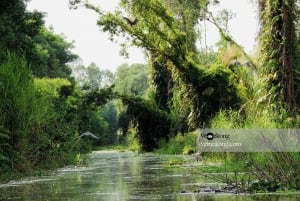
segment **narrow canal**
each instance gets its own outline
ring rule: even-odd
[[[179,159],[183,157],[188,162],[183,165],[171,168],[167,166],[170,157],[174,159],[175,156],[148,154],[138,154],[131,152],[101,151],[92,153],[87,167],[68,167],[58,170],[54,175],[22,179],[19,181],[12,181],[6,184],[0,185],[0,200],[5,201],[106,201],[152,200],[201,201],[250,201],[254,200],[265,201],[281,201],[300,200],[300,195],[296,194],[281,195],[277,194],[239,195],[209,192],[207,193],[197,193],[196,188],[210,187],[217,188],[225,185],[209,179],[200,174],[196,174],[197,170],[203,163],[196,162],[191,156],[177,156]]]

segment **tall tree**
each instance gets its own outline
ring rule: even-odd
[[[91,88],[89,89],[94,90],[110,86],[113,83],[114,79],[114,74],[109,70],[103,70],[94,63],[89,64],[86,68],[83,64],[79,63],[72,66],[72,75],[75,79],[79,86],[84,87]]]
[[[119,9],[112,13],[111,12],[105,13],[98,7],[86,3],[86,6],[99,13],[98,25],[105,31],[109,32],[113,37],[118,36],[126,36],[127,41],[130,40],[132,44],[141,47],[146,50],[150,56],[154,55],[157,58],[162,59],[160,67],[168,69],[172,74],[172,79],[181,84],[180,87],[184,88],[185,94],[181,97],[188,101],[183,103],[178,107],[182,106],[188,108],[189,112],[187,113],[193,128],[200,126],[222,108],[235,107],[239,104],[239,98],[236,92],[236,88],[233,82],[231,82],[231,72],[218,68],[207,71],[199,66],[196,59],[194,59],[194,52],[190,50],[188,42],[188,37],[176,15],[162,0],[144,0],[140,1],[136,0],[122,0]],[[145,121],[146,125],[138,125],[141,130],[146,129],[149,121]],[[152,111],[160,113],[159,108]],[[157,116],[154,113],[152,120]],[[161,133],[156,136],[164,136]],[[137,100],[132,102],[137,104]]]
[[[199,22],[199,20],[203,20],[205,16],[208,6],[210,2],[209,0],[192,0],[194,1],[186,0],[163,0],[163,1],[168,8],[174,13],[177,23],[179,23],[179,26],[182,32],[185,33],[186,37],[186,41],[187,49],[191,52],[195,54],[198,52],[196,45],[196,41],[199,39],[200,33],[195,30],[195,28]],[[196,57],[193,58],[196,59]]]
[[[3,51],[0,52],[1,53],[5,54],[7,49],[20,55],[24,55],[26,60],[28,61],[35,76],[42,77],[57,77],[70,78],[71,72],[67,64],[74,61],[78,56],[70,52],[73,46],[73,42],[67,42],[63,36],[54,34],[53,30],[49,30],[44,27],[43,13],[36,11],[30,12],[26,10],[26,1],[22,0],[11,0],[13,1],[4,0],[0,2],[0,46]]]
[[[208,0],[198,0],[194,1],[178,0],[173,1],[169,0],[163,0],[162,2],[173,12],[176,19],[176,23],[178,23],[178,27],[185,36],[185,41],[187,50],[192,56],[193,60],[197,59],[196,53],[197,55],[196,41],[198,38],[198,34],[195,29],[195,25],[196,26],[200,18],[204,16],[203,13],[206,9],[208,4]],[[172,69],[172,65],[165,56],[155,53],[151,53],[151,77],[152,81],[151,83],[154,96],[155,100],[159,107],[166,110],[170,110],[171,101],[173,96],[172,92],[174,88],[178,87],[178,83],[174,82],[175,81]]]
[[[148,76],[149,76],[148,65],[140,64],[134,64],[130,65],[126,64],[123,64],[117,68],[117,71],[115,75],[115,91],[121,94],[123,94],[135,96],[143,96],[146,94],[148,87],[149,89]]]
[[[151,67],[150,72],[151,77],[150,82],[151,91],[153,95],[154,100],[160,109],[166,110],[166,111],[170,110],[170,101],[172,98],[172,89],[174,85],[173,79],[172,76],[172,72],[170,68],[168,68],[168,60],[163,56],[152,54],[150,60],[151,64],[150,62]]]
[[[295,120],[296,114],[295,86],[294,75],[297,62],[296,58],[298,53],[297,46],[298,41],[297,40],[295,27],[296,15],[296,0],[259,0],[260,19],[261,25],[260,34],[261,56],[263,72],[268,78],[267,89],[273,96],[273,101],[283,103],[287,109],[289,117]]]
[[[72,53],[71,50],[73,47],[73,42],[67,42],[65,38],[61,35],[55,34],[52,29],[49,30],[43,27],[33,39],[34,48],[28,60],[32,65],[33,74],[38,77],[43,77],[58,78],[56,77],[65,78],[70,78],[71,74],[71,69],[68,64],[78,58],[78,56]]]
[[[102,87],[102,81],[104,76],[102,72],[100,70],[95,63],[90,63],[92,64],[88,65],[86,70],[88,79],[88,84],[90,85],[91,89],[95,90]]]
[[[0,48],[5,51],[0,51],[6,55],[6,50],[17,52],[19,54],[25,54],[27,59],[31,53],[34,47],[33,42],[33,37],[38,34],[40,29],[44,23],[43,18],[43,14],[37,11],[33,12],[26,12],[26,3],[22,0],[2,0],[0,3],[0,36],[1,34],[0,43]]]
[[[211,72],[207,73],[197,65],[197,60],[193,60],[193,52],[188,48],[187,35],[182,29],[182,25],[178,19],[176,13],[169,9],[163,1],[159,0],[148,1],[124,0],[121,3],[122,9],[113,13],[103,13],[99,8],[88,4],[87,7],[92,8],[101,15],[97,25],[101,26],[103,31],[108,31],[113,36],[125,34],[130,36],[133,45],[139,46],[147,50],[150,54],[159,55],[169,63],[168,67],[175,71],[177,76],[173,79],[180,80],[185,87],[187,92],[187,96],[192,101],[191,113],[194,118],[194,123],[199,125],[202,121],[222,107],[234,106],[239,101],[232,86],[227,89],[219,89],[229,87],[227,72],[220,71],[215,73]],[[227,79],[222,79],[225,83],[213,83],[214,88],[213,93],[202,93],[209,88],[212,81],[217,82],[216,77],[222,77],[223,75]],[[215,95],[214,100],[214,105],[210,106],[212,102],[205,102],[203,94],[210,96]],[[199,7],[208,5],[203,3]],[[222,91],[222,93],[217,94],[217,91]],[[210,108],[206,112],[205,108]],[[132,22],[136,23],[129,23],[128,20]],[[210,79],[209,83],[206,79]]]

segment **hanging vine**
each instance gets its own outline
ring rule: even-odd
[[[294,75],[296,67],[296,60],[298,51],[296,44],[298,43],[295,32],[295,22],[296,0],[268,0],[262,1],[259,2],[260,8],[260,22],[261,20],[260,38],[262,73],[267,78],[267,84],[266,89],[270,97],[270,102],[278,103],[280,107],[283,107],[287,109],[289,117],[295,120],[296,114],[296,107],[295,92],[294,85],[295,87]]]
[[[98,24],[102,30],[111,34],[111,37],[124,36],[131,44],[145,49],[150,57],[153,67],[152,77],[154,93],[155,101],[159,108],[174,115],[177,112],[184,111],[177,116],[183,120],[181,129],[188,125],[190,130],[202,126],[221,109],[238,107],[240,100],[235,83],[232,79],[232,71],[217,67],[207,70],[199,65],[201,63],[196,59],[195,44],[196,36],[188,34],[193,30],[199,16],[192,16],[193,20],[188,18],[190,17],[189,9],[186,9],[181,16],[173,10],[168,8],[164,0],[122,0],[119,8],[114,12],[103,13],[99,8],[88,5],[88,7],[99,13],[99,17]],[[194,3],[198,6],[196,9],[205,10],[208,0],[200,0],[195,2],[185,1],[185,3]],[[148,124],[147,126],[154,126],[158,129],[159,125]],[[145,116],[152,112],[143,111]],[[140,133],[143,132],[142,127],[138,127]],[[176,92],[176,101],[174,101],[174,92]],[[177,108],[176,112],[169,109]],[[155,117],[148,120],[154,121]],[[180,107],[185,108],[180,111]]]

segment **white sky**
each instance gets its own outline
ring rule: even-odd
[[[140,49],[134,48],[130,48],[129,55],[129,60],[119,55],[120,50],[119,45],[110,41],[108,34],[101,32],[96,23],[98,15],[92,11],[84,8],[79,8],[76,10],[70,10],[68,4],[68,0],[31,0],[27,6],[28,10],[33,10],[35,9],[47,13],[45,19],[47,28],[51,25],[54,29],[55,33],[62,34],[66,37],[67,41],[75,41],[73,52],[80,56],[85,66],[93,62],[102,69],[109,69],[114,72],[118,66],[124,63],[145,63],[146,59]],[[238,43],[245,47],[248,52],[252,50],[254,45],[254,39],[257,32],[257,19],[254,6],[247,0],[221,0],[221,8],[226,8],[235,13],[235,17],[230,21],[229,25],[231,34]],[[216,30],[212,26],[207,23],[208,32],[207,33],[207,41],[209,46],[213,45],[217,41],[219,36]],[[112,10],[117,4],[119,0],[92,0],[104,10]]]

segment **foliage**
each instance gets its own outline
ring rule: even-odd
[[[156,149],[155,152],[166,154],[174,155],[181,154],[190,154],[194,152],[196,152],[196,141],[198,133],[199,132],[195,131],[193,132],[187,133],[184,135],[182,135],[180,134],[173,137],[168,141],[161,140],[160,143],[160,148]]]
[[[140,141],[137,135],[137,130],[134,128],[130,128],[128,131],[126,138],[126,142],[127,146],[130,151],[134,151],[138,152],[143,151],[142,148]]]
[[[170,106],[170,101],[173,97],[173,93],[172,89],[174,84],[174,82],[172,79],[172,73],[170,69],[168,67],[172,64],[168,63],[167,59],[162,56],[152,54],[151,60],[150,81],[150,85],[151,95],[154,100],[160,109],[167,111],[171,110],[170,109],[169,104]]]
[[[75,66],[72,68],[75,79],[80,87],[82,87],[82,91],[83,95],[82,100],[83,100],[82,105],[80,109],[79,120],[79,132],[82,133],[89,131],[96,135],[99,139],[93,142],[89,142],[88,144],[93,144],[94,147],[109,145],[113,144],[117,142],[117,116],[116,105],[115,101],[110,101],[113,95],[112,88],[113,87],[112,83],[114,79],[113,73],[108,70],[102,70],[93,63],[86,67],[80,64]]]
[[[123,64],[117,68],[117,72],[115,74],[115,80],[114,84],[115,84],[114,90],[119,93],[122,94],[130,95],[135,96],[145,96],[149,87],[148,80],[148,75],[149,75],[148,71],[148,66],[143,64],[134,64],[130,65],[126,64]]]
[[[85,66],[81,64],[75,65],[72,67],[72,74],[75,78],[76,81],[78,85],[84,88],[88,88],[91,90],[96,90],[98,89],[107,87],[111,85],[114,80],[114,76],[112,72],[108,70],[103,70],[98,67],[95,63],[92,63],[86,67]]]
[[[149,74],[148,65],[140,64],[134,64],[130,65],[126,64],[122,64],[124,65],[119,66],[115,74],[114,87],[114,92],[120,94],[126,95],[128,96],[147,97],[149,89]],[[131,138],[130,136],[126,137],[127,133],[132,133],[130,130],[130,124],[131,118],[126,106],[119,101],[115,101],[114,104],[117,109],[117,126],[120,130],[120,135],[119,135],[121,142],[127,138],[135,139],[133,137]]]
[[[102,134],[103,139],[101,144],[104,145],[114,144],[116,143],[118,139],[117,132],[118,128],[116,102],[114,101],[110,101],[101,108],[101,116],[102,116],[104,121],[107,122],[107,127],[106,131]]]
[[[162,109],[173,114],[177,120],[179,126],[176,127],[182,131],[186,131],[188,127],[188,122],[184,120],[188,117],[191,107],[185,107],[185,109],[176,110],[177,106],[172,107],[172,105],[181,104],[185,104],[188,100],[179,98],[174,101],[176,94],[179,93],[187,97],[189,93],[189,90],[184,90],[187,88],[181,87],[183,80],[179,80],[178,74],[174,65],[168,58],[168,57],[155,51],[150,51],[151,55],[151,89],[152,95],[157,105]],[[196,41],[199,34],[194,30],[197,24],[199,19],[203,18],[205,11],[205,9],[208,3],[207,1],[173,1],[165,0],[161,2],[170,10],[170,11],[176,18],[175,23],[179,24],[177,28],[185,35],[185,42],[186,48],[193,59],[198,62],[196,55],[197,54]],[[193,102],[191,101],[188,103],[193,104]]]
[[[226,163],[227,171],[243,172],[247,172],[252,175],[252,180],[256,180],[259,182],[253,182],[250,187],[250,191],[274,191],[285,186],[286,189],[299,189],[299,184],[297,183],[299,179],[296,175],[298,175],[299,153],[281,153],[274,152],[270,153],[226,153]],[[289,127],[293,124],[289,121],[282,122],[282,116],[287,117],[287,115],[278,113],[277,107],[275,111],[272,105],[262,104],[256,105],[245,103],[243,110],[239,111],[228,110],[219,112],[213,119],[211,119],[210,127],[215,128],[282,128]]]
[[[39,167],[46,168],[56,167],[74,161],[77,152],[80,145],[76,145],[77,133],[76,133],[78,121],[77,110],[79,102],[74,96],[74,87],[68,80],[60,79],[36,79],[34,80],[28,65],[24,58],[16,56],[15,54],[8,53],[5,59],[2,59],[7,61],[2,64],[0,70],[1,84],[0,88],[1,98],[0,108],[1,112],[1,121],[3,128],[1,132],[1,145],[3,149],[1,153],[3,163],[3,172],[5,167],[9,171],[24,173],[29,173]]]
[[[269,41],[262,41],[269,49],[271,44],[275,45],[270,50],[264,49],[262,57],[264,61],[261,71],[257,72],[253,70],[242,67],[237,67],[234,71],[237,82],[240,95],[243,101],[239,110],[221,110],[210,122],[210,127],[215,128],[284,128],[293,126],[293,121],[289,116],[286,108],[282,103],[283,99],[279,98],[281,95],[276,93],[281,92],[275,82],[269,80],[274,78],[269,73],[280,66],[278,62],[280,57],[279,54],[273,54],[272,51],[277,51],[276,42],[269,38],[271,33],[267,32],[262,37],[267,37]],[[274,191],[284,186],[287,189],[298,189],[298,177],[294,176],[298,174],[297,169],[299,161],[299,154],[295,153],[227,153],[226,166],[237,172],[242,172],[246,171],[253,175],[252,177],[258,181],[251,184],[250,189],[256,191]],[[267,55],[272,56],[274,63],[269,59],[265,59]],[[267,24],[263,29],[268,28]],[[267,40],[265,38],[261,40]]]
[[[107,88],[103,88],[91,91],[84,91],[82,98],[82,104],[79,110],[80,111],[79,116],[80,121],[79,122],[79,132],[83,133],[88,131],[94,133],[99,139],[92,144],[95,146],[101,146],[115,144],[118,140],[117,132],[118,128],[118,120],[116,107],[116,101],[111,101],[118,96],[112,91],[112,86]]]
[[[9,139],[9,131],[4,128],[5,127],[0,127],[0,165],[1,163],[0,168],[2,170],[8,170],[10,166],[10,163],[11,159],[10,155],[13,151],[12,147],[9,143],[8,141]]]
[[[71,70],[68,64],[76,59],[77,55],[73,54],[70,50],[74,47],[72,42],[67,42],[64,36],[56,34],[51,29],[49,30],[45,28],[41,28],[39,32],[35,36],[33,39],[34,49],[32,50],[32,54],[28,59],[32,66],[32,70],[34,75],[38,77],[47,77],[54,78],[58,77],[70,79],[71,74]]]
[[[119,111],[118,118],[118,127],[120,130],[121,136],[125,136],[128,130],[129,130],[130,124],[130,116],[127,111],[126,109],[124,110],[120,112]]]
[[[88,4],[87,7],[91,8],[100,14],[100,18],[98,22],[103,31],[107,31],[113,36],[117,36],[122,34],[130,36],[133,44],[144,48],[153,56],[154,61],[159,58],[162,62],[158,67],[167,69],[172,76],[170,82],[175,81],[181,85],[180,89],[185,93],[181,93],[186,97],[184,100],[189,99],[189,105],[187,115],[190,115],[190,120],[191,128],[201,125],[207,117],[212,115],[221,108],[230,105],[235,105],[239,101],[234,88],[227,90],[223,90],[219,87],[228,86],[233,86],[226,79],[227,73],[222,71],[214,73],[205,71],[199,68],[194,57],[194,52],[191,50],[190,41],[187,45],[187,40],[188,34],[184,32],[195,27],[186,27],[183,29],[182,25],[183,21],[176,19],[176,12],[182,12],[173,7],[174,10],[168,8],[166,3],[158,1],[142,1],[120,2],[125,13],[127,13],[130,19],[122,15],[120,11],[113,13],[108,13],[104,14],[100,9]],[[226,97],[210,98],[215,101],[213,106],[206,111],[206,104],[209,104],[202,95],[204,90],[208,87],[206,84],[212,84],[207,80],[215,81],[220,78],[225,82],[220,85],[214,82],[215,91],[225,92],[230,94],[221,93]],[[189,10],[190,6],[194,9],[204,9],[208,2],[195,2],[195,5],[186,5],[184,9]],[[201,16],[189,16],[183,11],[183,20],[189,18],[192,24]],[[163,78],[155,79],[155,85]],[[164,98],[163,104],[166,105],[166,98]],[[129,22],[136,22],[133,25]],[[164,70],[159,69],[159,73]],[[161,86],[162,89],[167,86]],[[161,96],[158,93],[157,97]],[[185,101],[181,104],[185,104]]]
[[[10,153],[13,157],[10,158],[10,167],[17,169],[22,168],[23,163],[25,163],[23,156],[26,149],[27,137],[28,133],[30,129],[33,107],[34,100],[33,79],[28,65],[24,58],[20,58],[15,54],[7,53],[6,57],[1,59],[5,61],[5,62],[1,64],[0,71],[0,94],[1,98],[0,103],[0,121],[3,127],[7,130],[9,135],[9,139],[6,139],[4,143],[9,143],[11,147],[13,147],[14,152]]]
[[[76,155],[80,148],[80,144],[77,139],[78,135],[76,131],[78,123],[78,108],[80,102],[74,90],[74,86],[70,81],[62,79],[36,79],[34,80],[28,65],[24,58],[8,52],[6,57],[1,59],[5,63],[1,63],[0,74],[1,79],[0,86],[1,99],[0,104],[1,132],[0,136],[1,156],[1,172],[5,171],[19,173],[30,173],[38,168],[51,168],[56,167],[76,161]]]
[[[209,2],[204,0],[202,1],[186,2],[183,4],[179,1],[125,1],[120,1],[120,7],[113,13],[107,12],[103,12],[100,7],[93,6],[87,2],[83,3],[86,7],[92,9],[100,15],[98,23],[102,30],[110,33],[112,38],[120,35],[125,36],[127,45],[129,40],[134,45],[144,48],[148,52],[151,57],[151,89],[153,90],[150,97],[154,99],[155,103],[151,100],[134,99],[134,97],[119,96],[127,106],[127,112],[131,117],[138,131],[138,135],[142,144],[142,149],[151,150],[150,144],[156,148],[159,138],[164,137],[168,137],[173,132],[190,130],[203,125],[208,122],[209,118],[221,109],[229,107],[234,108],[239,106],[240,98],[237,92],[236,84],[231,71],[220,66],[213,66],[208,70],[198,67],[197,52],[195,45],[197,34],[194,29],[199,20],[205,17],[206,9]],[[137,75],[139,79],[135,79],[133,75],[128,76],[128,73],[138,68],[130,68],[120,67],[117,73],[115,86],[116,91],[122,94],[140,95],[138,91],[143,90],[147,83],[144,75]],[[72,1],[73,5],[80,1]],[[106,95],[97,97],[103,99]],[[144,74],[146,71],[140,68]]]
[[[82,153],[87,153],[92,150],[92,146],[96,147],[102,145],[112,144],[113,143],[109,143],[113,140],[113,136],[110,136],[108,132],[109,127],[109,123],[105,120],[102,114],[102,112],[100,108],[96,108],[98,109],[92,110],[89,109],[81,111],[80,118],[79,116],[80,120],[78,127],[80,127],[78,129],[79,133],[91,132],[92,133],[98,137],[98,140],[90,139],[83,139],[83,141],[86,141],[87,150],[82,149]]]
[[[183,158],[175,157],[177,158],[172,158],[168,160],[167,165],[168,167],[172,166],[176,166],[185,164],[186,162],[187,161]]]
[[[172,124],[172,120],[170,116],[165,112],[161,110],[153,103],[142,99],[138,97],[121,96],[121,99],[124,104],[127,105],[127,110],[131,117],[133,125],[138,130],[137,134],[142,147],[141,146],[142,150],[146,151],[150,151],[158,147],[158,143],[160,139],[164,139],[168,140],[170,136],[171,131],[170,130]]]
[[[44,27],[43,14],[36,12],[27,12],[23,0],[5,1],[0,2],[0,46],[3,50],[0,54],[0,162],[1,174],[8,171],[27,173],[39,168],[51,168],[82,161],[80,153],[85,153],[91,150],[91,145],[100,146],[116,143],[120,137],[126,138],[131,150],[151,151],[158,148],[157,152],[172,154],[189,154],[195,152],[197,132],[185,133],[200,127],[227,128],[284,128],[296,125],[296,99],[299,95],[299,85],[296,81],[300,79],[298,66],[299,40],[296,36],[297,31],[297,2],[293,0],[269,0],[259,1],[261,28],[259,37],[261,53],[259,57],[260,65],[258,69],[252,59],[230,35],[228,31],[228,22],[232,14],[225,10],[216,18],[207,10],[211,1],[205,0],[189,1],[153,0],[149,1],[125,0],[120,1],[120,6],[113,12],[104,12],[99,8],[85,2],[85,6],[99,13],[98,24],[102,30],[111,34],[111,38],[123,36],[126,44],[120,45],[134,45],[143,48],[150,58],[149,65],[139,64],[128,65],[124,64],[119,67],[115,75],[109,71],[102,70],[93,63],[86,67],[80,64],[72,68],[75,81],[71,82],[71,72],[69,64],[78,57],[71,52],[74,43],[65,41],[64,36],[58,35]],[[274,188],[284,186],[289,189],[300,189],[299,166],[299,153],[221,153],[221,157],[226,156],[226,167],[233,171],[250,171],[259,181],[251,186],[255,190]],[[221,36],[218,53],[199,52],[195,43],[202,35],[195,30],[200,20],[207,20],[213,23],[219,31]],[[80,134],[88,131],[94,133],[99,139],[78,138]],[[250,66],[236,64],[232,69],[230,65],[233,59],[246,60]],[[184,162],[171,160],[170,164]],[[7,49],[17,53],[6,53]],[[73,6],[81,1],[75,0]],[[77,88],[77,83],[82,89]]]
[[[33,38],[39,31],[39,30],[44,23],[43,19],[43,14],[37,11],[31,12],[27,12],[25,2],[22,0],[16,0],[12,1],[8,0],[2,0],[0,3],[0,33],[1,37],[0,41],[0,45],[3,50],[13,51],[19,54],[24,54],[27,59],[31,53],[34,46],[33,42]],[[3,51],[1,53],[5,54],[7,52]]]
[[[295,120],[296,114],[296,110],[295,89],[294,91],[295,82],[294,77],[298,62],[297,57],[298,52],[297,47],[298,40],[296,34],[295,24],[296,20],[295,16],[297,11],[297,2],[293,0],[278,0],[274,1],[268,0],[260,4],[260,19],[262,26],[260,32],[260,46],[262,55],[260,59],[262,63],[262,73],[266,76],[268,85],[267,84],[266,89],[270,94],[269,100],[279,102],[282,106],[287,108],[288,115]]]
[[[78,110],[80,103],[76,97],[76,93],[74,91],[74,86],[67,80],[59,78],[53,79],[43,78],[41,79],[35,79],[36,101],[36,108],[38,112],[35,117],[29,141],[33,146],[30,147],[29,156],[34,164],[38,166],[40,165],[44,168],[55,166],[59,166],[67,163],[67,164],[76,159],[76,155],[80,148],[80,144],[76,142],[78,135],[77,131],[78,129]]]
[[[177,17],[177,23],[179,24],[180,28],[186,35],[188,48],[190,51],[195,53],[197,50],[195,43],[195,42],[199,36],[197,32],[194,29],[197,24],[199,19],[202,19],[205,14],[209,1],[205,0],[189,1],[185,1],[183,2],[179,0],[172,1],[168,0],[164,0],[162,1],[165,5]]]
[[[190,88],[189,85],[179,84],[180,88],[179,89],[175,88],[174,91],[173,105],[173,110],[172,110],[175,114],[177,120],[180,120],[184,123],[176,123],[180,126],[179,128],[183,127],[179,125],[187,124],[191,130],[204,126],[208,123],[210,118],[214,116],[220,109],[232,108],[232,109],[240,107],[241,99],[240,94],[238,94],[238,88],[237,81],[235,80],[233,72],[221,65],[215,64],[207,70],[200,73],[198,73],[202,71],[197,71],[189,76],[193,79],[195,83],[194,85],[195,89]],[[187,95],[186,91],[191,91]]]
[[[89,91],[84,95],[83,100],[83,106],[87,108],[96,108],[100,106],[102,106],[109,102],[111,99],[116,97],[114,92],[113,91],[113,86],[110,86],[110,87]]]
[[[249,163],[252,165],[253,171],[252,171],[260,181],[266,181],[274,183],[283,186],[287,189],[295,189],[299,190],[300,186],[299,181],[300,181],[299,174],[299,169],[298,171],[300,157],[299,153],[263,153],[259,154],[252,154],[250,158]]]
[[[70,51],[73,45],[72,43],[66,42],[64,37],[53,33],[53,30],[49,30],[44,27],[44,14],[37,11],[30,12],[26,10],[26,2],[22,0],[16,0],[12,1],[4,0],[0,2],[0,33],[1,37],[0,42],[0,46],[4,51],[0,52],[4,55],[7,50],[24,56],[27,61],[31,66],[34,75],[40,77],[57,77],[70,78],[71,72],[67,64],[78,57]]]

